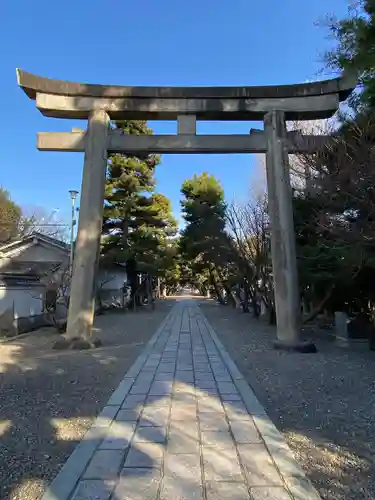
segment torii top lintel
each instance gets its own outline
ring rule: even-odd
[[[102,104],[108,108],[111,118],[129,118],[129,114],[134,119],[169,119],[180,114],[195,114],[198,119],[259,119],[264,113],[264,101],[290,102],[286,109],[289,119],[321,118],[331,116],[337,103],[346,99],[356,85],[356,79],[348,75],[333,79],[315,82],[290,85],[266,86],[208,87],[150,87],[86,84],[45,78],[17,69],[17,79],[19,85],[31,99],[36,99],[38,108],[47,116],[74,118],[86,118],[88,106]],[[38,103],[38,96],[45,96],[43,103]],[[66,98],[62,107],[61,97]],[[46,96],[51,96],[46,105]],[[327,105],[322,104],[325,96]],[[301,105],[303,98],[307,104]],[[298,105],[291,104],[293,99]]]

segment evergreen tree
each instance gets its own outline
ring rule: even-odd
[[[8,192],[0,186],[0,243],[6,243],[19,235],[19,227],[21,220],[22,212],[21,214],[21,209],[17,204],[13,202]]]
[[[343,19],[330,18],[329,23],[329,28],[336,42],[335,47],[326,54],[327,61],[330,67],[334,69],[347,70],[355,72],[358,76],[364,92],[360,95],[359,104],[367,108],[373,106],[375,102],[375,0],[360,0],[350,9],[347,17]]]
[[[187,226],[182,232],[180,244],[182,257],[186,261],[190,261],[194,271],[202,275],[207,271],[210,276],[210,281],[215,290],[216,294],[220,300],[221,295],[217,286],[219,281],[227,289],[225,276],[223,272],[230,259],[231,254],[230,247],[230,240],[225,230],[225,219],[226,207],[223,188],[215,177],[206,173],[196,175],[191,179],[185,181],[182,187],[181,192],[184,197],[181,203],[182,211]]]
[[[132,291],[132,298],[136,294],[139,272],[154,274],[158,273],[158,263],[166,243],[167,235],[176,231],[176,223],[171,214],[171,208],[169,200],[163,195],[154,193],[155,184],[154,169],[161,159],[155,155],[148,155],[140,157],[115,154],[109,157],[104,212],[102,254],[107,261],[127,263],[128,278]],[[140,135],[153,133],[145,121],[116,122],[115,127],[126,134]]]

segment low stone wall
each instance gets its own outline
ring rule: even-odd
[[[17,334],[25,333],[48,325],[48,323],[46,320],[45,314],[40,314],[38,315],[20,318],[14,319],[17,330]]]

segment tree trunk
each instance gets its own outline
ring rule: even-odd
[[[244,313],[248,313],[249,311],[249,307],[248,302],[245,291],[244,294],[244,298],[241,297],[241,289],[242,288],[238,287],[235,292],[237,297],[241,304],[243,314]]]
[[[213,270],[210,267],[209,271],[211,282],[212,285],[215,291],[217,298],[217,299],[221,305],[225,305],[225,302],[223,298],[220,290],[217,283]]]
[[[275,307],[273,303],[270,303],[269,308],[269,324],[274,325],[278,324],[277,323],[277,320]]]
[[[243,312],[246,313],[250,313],[249,303],[250,301],[250,291],[247,279],[245,279],[243,283],[244,296],[243,303]]]
[[[254,294],[251,301],[252,301],[253,317],[257,319],[258,319],[260,315],[260,311],[258,305],[257,296]]]
[[[236,302],[233,296],[233,293],[229,285],[229,284],[224,281],[222,284],[223,284],[223,287],[226,292],[228,299],[228,303],[234,308],[236,308]]]

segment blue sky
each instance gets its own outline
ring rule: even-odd
[[[62,218],[68,220],[70,207],[69,189],[80,189],[83,159],[81,154],[37,152],[35,145],[37,131],[70,131],[72,126],[81,126],[85,123],[46,118],[39,114],[34,105],[16,85],[15,67],[43,76],[81,82],[132,85],[259,85],[296,83],[319,78],[321,53],[330,45],[323,27],[315,26],[328,12],[341,16],[347,12],[348,0],[259,0],[231,0],[191,0],[180,2],[169,0],[98,0],[53,2],[49,0],[2,0],[0,10],[0,46],[2,50],[0,69],[1,111],[0,184],[7,188],[16,202],[27,207],[44,207],[48,212],[57,207]],[[256,156],[234,155],[176,156],[165,156],[157,172],[158,190],[171,199],[175,213],[179,212],[179,191],[183,180],[199,172],[208,171],[219,178],[229,199],[245,196],[256,176]],[[198,124],[198,133],[247,133],[252,123],[219,123],[205,122]],[[176,123],[154,121],[151,125],[156,133],[175,133]]]

